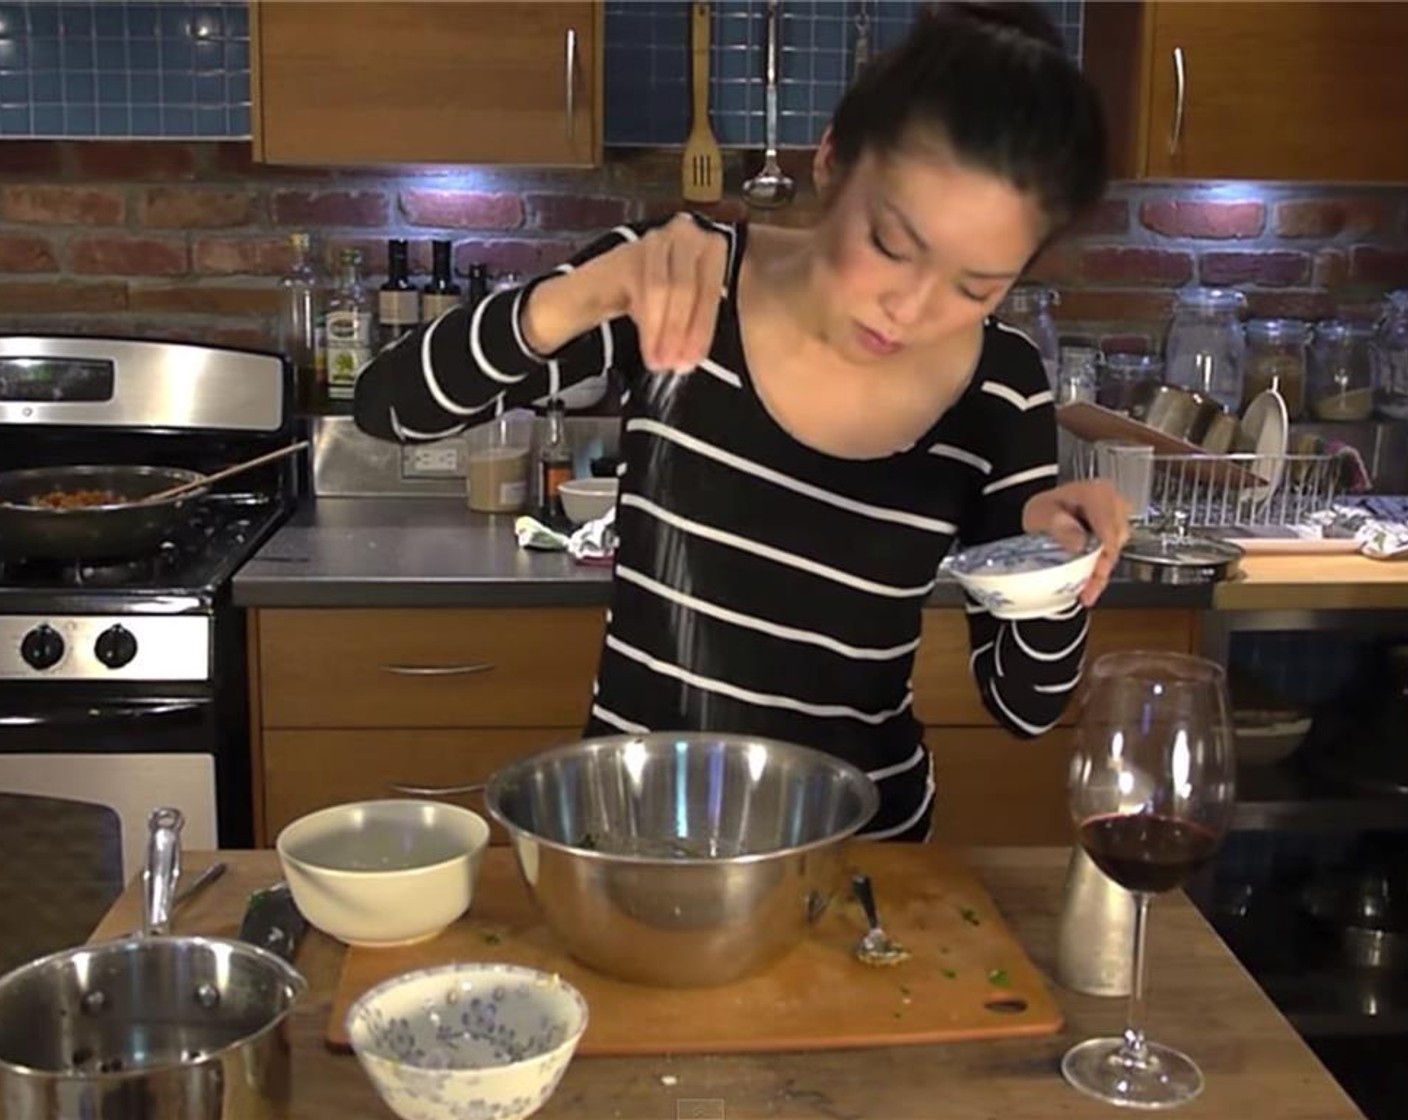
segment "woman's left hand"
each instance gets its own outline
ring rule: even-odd
[[[1087,607],[1093,606],[1107,585],[1122,548],[1129,536],[1129,523],[1132,507],[1107,480],[1089,480],[1067,483],[1035,495],[1028,500],[1023,510],[1023,531],[1031,533],[1047,533],[1068,549],[1075,551],[1083,547],[1088,534],[1093,533],[1102,544],[1100,558],[1079,599]]]

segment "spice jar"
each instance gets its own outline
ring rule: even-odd
[[[1165,341],[1166,380],[1169,384],[1208,395],[1230,410],[1236,410],[1241,402],[1245,353],[1245,341],[1239,318],[1246,302],[1243,294],[1234,290],[1194,288],[1179,293],[1177,306]]]
[[[1040,352],[1050,388],[1057,389],[1060,364],[1060,348],[1059,335],[1050,309],[1059,303],[1059,294],[1053,289],[1032,285],[1017,285],[1012,288],[998,307],[997,318],[1028,335]]]
[[[1284,400],[1289,419],[1300,419],[1304,409],[1307,372],[1307,353],[1311,332],[1310,323],[1287,319],[1262,319],[1249,321],[1246,326],[1247,349],[1242,401],[1243,410],[1258,394],[1274,388]]]
[[[1321,421],[1363,421],[1372,415],[1374,404],[1374,383],[1370,344],[1374,334],[1374,326],[1366,322],[1343,320],[1324,320],[1316,325],[1309,372],[1307,392],[1313,416]]]
[[[1378,325],[1372,345],[1372,356],[1375,368],[1376,402],[1380,415],[1397,419],[1408,419],[1408,289],[1391,292],[1387,298],[1385,312]]]

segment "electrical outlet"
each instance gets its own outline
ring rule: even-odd
[[[407,446],[402,449],[401,475],[403,479],[437,479],[463,477],[465,470],[463,459],[463,444],[457,441],[432,444]]]

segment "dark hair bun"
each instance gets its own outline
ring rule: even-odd
[[[991,33],[1032,40],[1060,52],[1065,52],[1065,43],[1059,30],[1039,4],[1027,2],[1010,2],[1006,0],[966,0],[966,2],[945,2],[928,5],[921,13],[920,20],[936,22],[941,25],[953,20],[961,20],[987,28]]]

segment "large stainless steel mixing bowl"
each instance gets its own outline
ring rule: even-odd
[[[485,793],[489,812],[508,830],[523,878],[551,928],[573,957],[616,978],[671,987],[697,987],[729,983],[767,967],[799,943],[843,883],[844,843],[870,820],[878,806],[878,792],[864,772],[820,751],[781,742],[739,736],[661,733],[600,738],[553,749],[510,765],[493,775]]]

